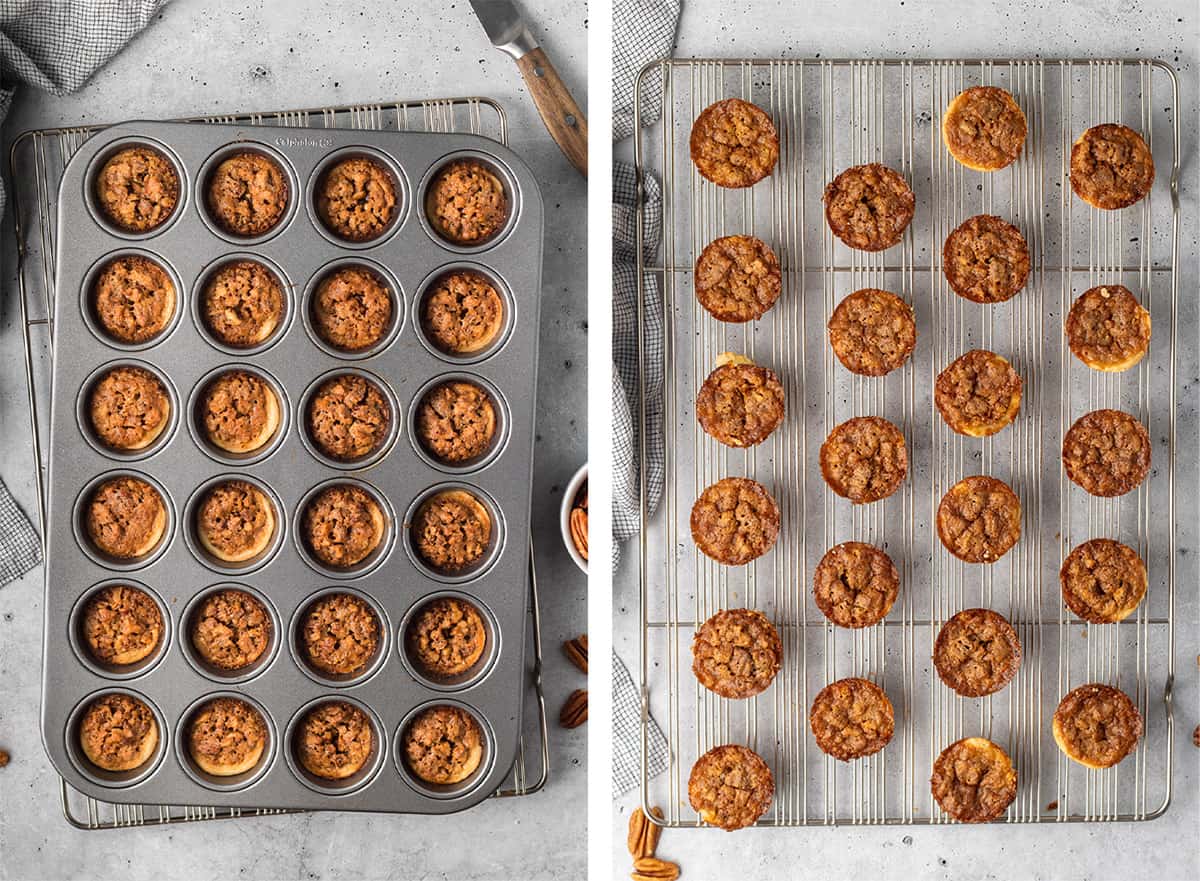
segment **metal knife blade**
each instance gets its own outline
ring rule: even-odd
[[[511,0],[469,0],[470,4],[492,44],[517,60],[534,49],[538,48],[538,44],[527,27],[519,11]]]

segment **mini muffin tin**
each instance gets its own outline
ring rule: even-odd
[[[84,143],[65,169],[59,196],[59,238],[56,311],[48,517],[42,734],[53,765],[72,787],[107,802],[200,803],[213,806],[449,813],[477,804],[500,786],[516,755],[525,680],[524,653],[543,210],[533,173],[512,152],[483,136],[136,122],[108,128]],[[109,259],[137,253],[161,265],[176,284],[175,317],[155,340],[131,346],[106,338],[90,307],[92,281]],[[349,464],[321,456],[306,435],[308,394],[324,379],[340,373],[362,374],[381,388],[392,410],[388,440],[365,460]],[[202,286],[214,269],[237,258],[261,261],[283,281],[286,311],[275,334],[259,345],[243,350],[216,343],[200,318]],[[155,230],[134,235],[114,228],[96,209],[92,183],[106,158],[131,143],[154,147],[172,162],[180,179],[180,197],[173,215]],[[474,381],[492,394],[498,418],[496,442],[486,456],[451,469],[427,456],[412,433],[412,411],[426,389],[451,377]],[[102,371],[125,363],[143,367],[162,377],[172,401],[171,423],[157,442],[130,455],[112,451],[93,438],[86,397]],[[312,292],[330,268],[360,263],[383,277],[394,293],[393,323],[381,344],[364,352],[338,353],[313,332],[309,310]],[[495,284],[506,306],[505,324],[493,346],[466,357],[446,356],[421,336],[420,299],[438,276],[462,267],[481,272]],[[440,166],[466,156],[485,162],[509,188],[510,216],[507,226],[485,244],[470,248],[441,240],[425,216],[425,194]],[[380,651],[365,673],[340,679],[315,674],[296,648],[301,613],[316,597],[339,590],[363,597],[380,618]],[[304,504],[322,487],[340,482],[358,485],[379,500],[388,526],[378,551],[347,571],[330,570],[311,558],[299,533]],[[290,202],[279,225],[253,239],[231,236],[207,215],[206,178],[220,159],[243,149],[267,154],[283,166]],[[312,200],[317,178],[336,159],[364,155],[382,163],[397,183],[397,216],[382,235],[368,242],[343,242],[322,226]],[[117,582],[145,589],[164,611],[165,645],[128,671],[95,663],[80,638],[82,609],[95,588]],[[84,521],[89,494],[102,480],[123,474],[145,479],[161,492],[169,515],[164,539],[145,559],[115,562],[89,545]],[[464,573],[436,573],[420,562],[406,525],[424,498],[446,489],[467,489],[493,515],[493,538],[483,560]],[[477,773],[453,788],[422,785],[401,762],[403,727],[420,710],[441,703],[472,712],[485,735],[485,757]],[[195,509],[206,488],[228,479],[246,479],[264,490],[276,510],[276,534],[266,551],[244,564],[225,565],[205,554],[194,531]],[[428,679],[406,656],[404,628],[425,601],[450,594],[478,607],[491,641],[476,669],[447,683]],[[280,428],[264,449],[237,456],[210,445],[197,418],[204,385],[229,368],[264,376],[280,400]],[[233,779],[212,778],[195,768],[186,751],[186,719],[204,702],[216,696],[243,697],[264,714],[270,741],[259,766]],[[265,603],[272,622],[272,644],[252,669],[229,673],[206,666],[190,644],[190,620],[205,595],[221,588],[243,589]],[[147,765],[122,775],[102,772],[83,758],[75,729],[89,701],[108,692],[130,693],[148,704],[159,721],[160,747]],[[346,701],[364,709],[374,728],[374,752],[361,772],[343,781],[323,781],[304,772],[291,746],[303,713],[326,700]]]

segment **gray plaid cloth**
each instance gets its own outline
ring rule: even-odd
[[[614,365],[613,388],[613,565],[619,560],[619,543],[638,533],[640,520],[639,441],[636,419],[639,392],[638,319],[640,313],[646,322],[646,348],[643,359],[647,436],[647,511],[654,512],[661,497],[664,473],[663,426],[663,307],[658,277],[649,273],[644,280],[644,308],[639,308],[636,267],[637,182],[635,168],[628,163],[613,162],[613,349]],[[654,260],[661,235],[662,196],[660,184],[654,176],[647,173],[642,211],[646,262]]]
[[[632,677],[615,652],[613,658],[613,718],[614,722],[612,784],[615,795],[623,795],[638,786],[641,780],[641,733],[640,724],[641,702]],[[648,779],[662,772],[667,766],[669,750],[665,737],[657,723],[651,718],[647,727],[646,758]]]
[[[57,95],[77,90],[100,67],[107,63],[130,39],[150,22],[166,0],[83,0],[74,3],[63,0],[0,0],[0,123],[7,116],[17,86],[24,83]],[[0,481],[0,587],[12,582],[41,562],[41,545],[37,534],[5,485]],[[5,203],[4,182],[0,179],[0,215]]]
[[[680,0],[613,0],[613,140],[622,140],[634,132],[634,98],[637,76],[646,63],[671,55],[680,12]],[[656,122],[660,114],[658,97],[661,91],[661,76],[656,72],[648,75],[644,92],[645,101],[641,125]]]
[[[664,353],[663,305],[659,280],[652,275],[645,278],[640,304],[636,270],[638,202],[638,182],[635,168],[627,163],[613,162],[613,373],[612,377],[613,501],[613,569],[619,562],[619,542],[638,533],[640,524],[640,453],[637,414],[639,394],[644,393],[647,456],[646,511],[654,512],[662,494],[664,471],[663,427]],[[614,0],[613,117],[614,141],[628,136],[634,132],[633,105],[637,74],[647,62],[671,54],[680,8],[679,0]],[[623,795],[638,786],[642,778],[642,697],[623,662],[613,654],[613,795]],[[644,260],[648,265],[655,258],[662,233],[662,192],[658,180],[648,173],[642,183],[641,215],[644,228]],[[669,747],[658,723],[648,716],[645,728],[646,779],[660,774],[667,767]],[[646,125],[659,119],[661,82],[655,78],[645,83],[646,106],[640,123]],[[638,361],[638,315],[645,320],[645,352],[641,365]]]

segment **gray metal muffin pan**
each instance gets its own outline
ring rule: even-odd
[[[322,130],[131,122],[97,133],[78,150],[65,171],[60,189],[57,288],[48,519],[42,719],[43,742],[57,771],[76,789],[106,801],[428,813],[456,812],[483,800],[502,784],[516,755],[526,674],[524,655],[543,212],[537,185],[528,167],[504,146],[474,135]],[[393,407],[391,439],[369,465],[349,467],[317,456],[305,440],[304,396],[317,378],[341,371],[365,374],[380,384]],[[358,261],[378,268],[396,286],[395,323],[388,342],[365,354],[341,355],[316,342],[305,312],[314,280],[332,263]],[[260,259],[283,279],[287,299],[285,320],[270,341],[243,352],[216,345],[199,322],[198,285],[215,264],[237,257]],[[450,376],[481,379],[502,418],[497,449],[462,469],[436,464],[413,443],[409,410],[432,379]],[[382,614],[382,653],[367,674],[343,683],[313,675],[296,653],[293,632],[302,607],[330,587],[357,592]],[[378,554],[350,572],[324,572],[306,554],[297,534],[302,500],[326,481],[358,483],[381,498],[390,529]],[[159,339],[131,347],[105,339],[89,311],[91,280],[108,259],[140,252],[162,265],[177,284],[175,318]],[[190,535],[190,501],[201,486],[220,476],[246,477],[262,485],[277,505],[276,540],[265,554],[241,567],[225,568],[208,559]],[[173,406],[172,425],[152,448],[125,457],[92,440],[85,396],[100,367],[139,363],[166,378]],[[472,266],[495,280],[509,313],[498,344],[467,359],[443,355],[420,337],[419,297],[445,268]],[[377,156],[399,177],[399,219],[372,243],[341,243],[321,227],[312,203],[316,176],[334,154]],[[89,549],[81,518],[87,490],[105,476],[123,473],[144,477],[163,491],[170,516],[164,544],[144,562],[118,564]],[[173,217],[149,235],[117,232],[96,212],[93,177],[107,156],[128,143],[152,146],[175,163],[182,187]],[[430,572],[416,560],[404,520],[430,491],[442,487],[468,487],[495,514],[490,558],[470,575],[450,577]],[[463,155],[487,160],[510,190],[510,224],[481,248],[465,248],[439,240],[424,216],[425,189],[439,166]],[[200,384],[228,366],[263,373],[280,395],[282,436],[262,454],[228,455],[206,444],[194,416]],[[267,602],[274,630],[266,659],[247,675],[222,676],[194,661],[186,618],[199,596],[218,586],[242,587]],[[217,157],[244,148],[265,152],[284,165],[290,202],[282,222],[266,235],[242,240],[220,231],[205,213],[205,177]],[[124,671],[94,663],[79,638],[82,599],[104,582],[148,587],[166,614],[165,645],[148,661]],[[424,600],[440,594],[469,598],[482,612],[493,641],[477,673],[450,683],[430,682],[411,668],[401,627]],[[271,740],[260,768],[228,780],[209,778],[190,764],[183,739],[186,719],[206,697],[243,695],[266,713]],[[417,709],[439,704],[459,705],[476,715],[487,740],[481,769],[461,785],[437,788],[414,779],[401,760],[403,727]],[[311,778],[295,760],[289,739],[302,710],[322,700],[347,700],[364,708],[375,727],[375,752],[362,772],[337,785]],[[147,765],[126,774],[108,774],[89,764],[77,742],[77,722],[90,699],[117,690],[146,700],[158,718],[160,747]]]

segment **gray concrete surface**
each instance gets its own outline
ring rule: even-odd
[[[688,878],[798,878],[1017,879],[1196,878],[1200,868],[1198,774],[1199,751],[1191,745],[1191,732],[1200,720],[1197,695],[1198,604],[1197,585],[1197,415],[1199,370],[1197,364],[1197,192],[1197,6],[1190,0],[1133,3],[1102,0],[1066,3],[1020,0],[1006,3],[971,0],[862,0],[851,4],[827,0],[798,4],[782,0],[685,0],[676,53],[680,56],[829,57],[1029,57],[1098,56],[1159,57],[1175,65],[1181,79],[1182,177],[1179,452],[1176,726],[1174,800],[1166,816],[1150,823],[1027,827],[814,828],[794,830],[746,830],[731,835],[714,830],[666,830],[659,848],[664,858],[679,859]],[[637,662],[637,556],[630,551],[614,580],[614,644],[633,670]],[[617,877],[628,863],[623,834],[635,793],[616,799],[612,851]],[[617,157],[632,158],[628,142],[616,148]]]
[[[79,93],[61,100],[24,90],[4,130],[4,145],[25,128],[201,114],[476,94],[498,98],[510,113],[512,144],[537,173],[547,207],[534,513],[547,649],[547,698],[552,713],[582,680],[557,649],[562,640],[586,628],[586,584],[561,547],[556,519],[563,486],[586,455],[586,388],[585,185],[546,134],[512,62],[492,49],[465,1],[445,4],[402,0],[350,3],[292,0],[268,2],[178,0],[118,58]],[[375,815],[323,814],[126,831],[83,833],[72,830],[59,816],[58,782],[37,738],[42,575],[34,573],[0,591],[0,744],[12,753],[12,763],[0,773],[0,879],[337,878],[578,878],[585,873],[585,727],[569,734],[551,724],[552,776],[544,792],[524,799],[492,801],[464,814],[439,818]],[[0,474],[29,512],[35,509],[34,473],[28,430],[10,221],[4,228],[3,296],[0,300]],[[544,47],[581,104],[586,106],[586,8],[582,0],[523,0],[522,4]]]

